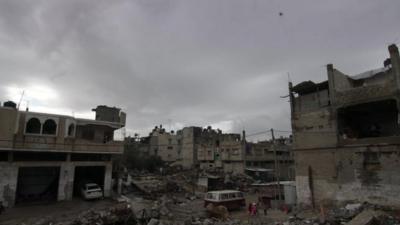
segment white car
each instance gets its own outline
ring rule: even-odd
[[[98,184],[94,183],[86,183],[81,189],[81,194],[83,198],[87,200],[92,199],[104,198],[103,197],[103,193],[102,189]]]

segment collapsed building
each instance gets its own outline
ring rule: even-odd
[[[400,131],[399,127],[400,119],[399,115],[400,97],[400,60],[397,45],[388,46],[390,57],[384,61],[384,67],[353,76],[347,75],[334,68],[332,64],[327,65],[328,80],[320,83],[306,81],[294,86],[289,82],[292,127],[294,140],[293,146],[295,155],[296,181],[298,202],[302,204],[313,205],[323,202],[338,202],[352,200],[387,205],[399,205],[400,183],[400,175],[398,171],[400,164]]]
[[[10,207],[16,204],[22,204],[34,202],[43,202],[67,200],[71,200],[73,196],[79,195],[80,187],[87,182],[95,182],[103,188],[105,197],[110,196],[112,180],[112,156],[123,153],[123,142],[114,140],[114,131],[125,126],[126,114],[116,107],[99,106],[94,110],[96,114],[96,120],[75,118],[70,116],[24,111],[19,111],[14,103],[6,102],[0,110],[0,201],[4,205]]]

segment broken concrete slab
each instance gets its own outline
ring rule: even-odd
[[[377,223],[376,221],[378,217],[383,216],[381,215],[386,215],[386,213],[382,211],[370,210],[372,209],[366,209],[353,218],[347,225],[372,225]]]

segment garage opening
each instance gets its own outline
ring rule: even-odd
[[[78,167],[75,167],[74,184],[73,196],[77,197],[81,196],[80,191],[81,187],[87,183],[95,183],[99,185],[104,191],[104,188],[105,166],[77,166]]]
[[[34,203],[51,202],[57,200],[59,180],[60,168],[58,167],[19,167],[17,186],[16,199],[16,204],[29,203]]]

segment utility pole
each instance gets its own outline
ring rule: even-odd
[[[278,191],[278,199],[280,202],[281,198],[281,194],[280,179],[280,175],[277,156],[276,150],[275,139],[274,132],[273,128],[271,128],[272,146],[274,153],[274,161],[275,173],[275,177],[277,181]]]

